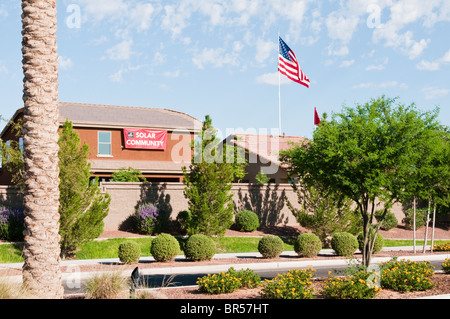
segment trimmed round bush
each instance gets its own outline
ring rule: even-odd
[[[279,256],[284,249],[284,244],[281,238],[277,236],[273,235],[269,235],[262,237],[258,244],[258,250],[264,258],[274,258]]]
[[[150,251],[155,260],[160,262],[164,262],[168,261],[172,259],[180,252],[180,248],[178,240],[173,236],[169,234],[163,233],[154,238],[152,241]]]
[[[350,256],[354,254],[354,253],[358,248],[358,242],[357,238],[353,235],[347,232],[339,232],[335,234],[334,234],[332,239],[331,242],[332,249],[335,251],[338,256]]]
[[[214,255],[216,251],[216,247],[214,241],[209,237],[205,235],[201,234],[194,234],[189,237],[186,242],[184,246],[184,251],[186,258],[195,261],[210,260]]]
[[[136,242],[131,241],[127,241],[127,242],[122,243],[119,245],[118,252],[118,257],[121,262],[127,264],[132,264],[137,263],[139,259],[141,254],[140,247]]]
[[[322,243],[320,239],[317,235],[310,233],[304,233],[299,235],[294,243],[294,249],[296,253],[300,256],[307,257],[313,257],[317,256],[322,248]]]
[[[257,214],[251,211],[247,210],[243,210],[238,212],[237,211],[235,218],[235,222],[236,226],[239,231],[250,232],[255,230],[260,226],[259,219]]]
[[[381,234],[377,234],[377,235],[373,249],[372,254],[376,254],[376,253],[380,252],[384,245],[384,239],[382,235]],[[362,233],[360,233],[357,238],[358,242],[358,246],[361,251],[363,250],[364,238],[364,234]]]
[[[384,219],[381,223],[380,229],[387,231],[394,228],[398,226],[398,221],[395,215],[395,214],[388,210]],[[377,221],[381,218],[383,211],[377,211],[375,214],[375,219],[376,217]]]

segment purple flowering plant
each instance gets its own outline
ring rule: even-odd
[[[0,238],[11,241],[15,241],[22,240],[23,234],[22,234],[24,226],[24,213],[23,208],[14,208],[0,207]]]
[[[147,234],[152,234],[155,230],[158,220],[159,214],[160,216],[160,211],[157,206],[151,203],[143,203],[136,209],[135,216],[137,223],[137,227],[139,232]]]

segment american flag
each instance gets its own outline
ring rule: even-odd
[[[288,78],[309,88],[310,80],[305,76],[300,68],[297,60],[294,53],[279,36],[279,60],[278,69],[280,73],[286,75]]]

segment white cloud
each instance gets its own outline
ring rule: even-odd
[[[128,60],[130,57],[132,53],[131,48],[131,46],[133,42],[132,40],[125,40],[107,50],[107,54],[110,60]]]
[[[153,58],[153,64],[155,65],[159,65],[163,64],[166,60],[166,56],[163,54],[159,52],[156,52]]]
[[[8,69],[5,64],[1,61],[0,62],[0,73],[4,74],[8,74],[8,72],[9,74]]]
[[[427,61],[423,60],[422,61],[418,63],[416,67],[417,67],[418,70],[423,70],[434,71],[439,70],[440,66],[439,62],[435,61],[429,62],[431,61]]]
[[[138,31],[141,31],[149,29],[153,17],[160,9],[159,3],[153,5],[150,3],[135,2],[120,0],[72,0],[78,2],[78,4],[82,6],[82,16],[84,21],[92,20],[94,23],[98,23],[104,20],[113,21],[117,26],[124,25],[127,27],[136,27]]]
[[[180,35],[183,30],[187,25],[187,21],[191,14],[191,9],[190,9],[182,3],[180,6],[168,5],[164,6],[164,12],[165,14],[162,21],[161,26],[163,30],[171,31],[173,37]]]
[[[239,41],[232,42],[232,52],[227,52],[226,48],[204,48],[201,53],[196,53],[192,60],[193,62],[198,68],[203,69],[205,65],[209,64],[216,68],[221,67],[225,65],[231,65],[236,66],[239,64],[238,57],[239,59],[239,54],[243,47]]]
[[[349,54],[349,50],[347,46],[343,46],[336,48],[335,49],[333,44],[330,44],[328,47],[328,55],[332,56],[344,56]]]
[[[130,21],[134,21],[134,24],[137,25],[137,29],[140,31],[144,30],[148,30],[150,27],[152,19],[152,15],[154,14],[156,10],[154,6],[152,4],[148,3],[138,3],[135,7],[130,9],[129,13]]]
[[[261,75],[256,78],[256,82],[261,84],[278,85],[280,80],[280,84],[289,84],[292,82],[285,76],[278,73],[280,72],[275,72],[271,73],[268,73]]]
[[[1,6],[0,9],[0,19],[8,17],[8,15],[9,15],[7,10],[3,7],[5,6]]]
[[[417,69],[421,70],[434,71],[440,70],[440,69],[442,65],[450,63],[450,50],[449,50],[440,58],[433,61],[427,61],[423,60],[416,65]]]
[[[178,78],[180,75],[180,70],[175,70],[177,71],[170,72],[168,71],[164,72],[164,76],[170,78]]]
[[[326,24],[328,32],[329,37],[334,40],[341,40],[344,44],[348,43],[351,39],[359,21],[359,16],[352,16],[346,17],[341,13],[337,12],[333,12],[326,18]]]
[[[370,65],[366,67],[366,71],[379,70],[383,70],[385,69],[385,65],[387,65],[389,60],[388,58],[385,58],[383,62],[383,63],[372,65]]]
[[[147,66],[148,65],[139,65],[135,66],[123,66],[116,72],[110,75],[109,78],[112,82],[122,82],[124,73],[125,74],[133,71],[137,71]]]
[[[272,41],[266,41],[262,39],[258,39],[256,42],[256,51],[257,51],[255,60],[260,63],[266,61],[269,57],[273,56],[277,49],[277,45]]]
[[[217,49],[209,48],[204,48],[201,53],[194,56],[192,60],[193,62],[198,68],[203,69],[205,64],[209,64],[215,67],[221,67],[227,64],[236,65],[236,61],[237,55],[230,53],[226,53],[225,48],[215,48]]]
[[[386,67],[385,66],[384,64],[379,64],[377,65],[370,65],[366,67],[366,71],[378,70],[382,70]]]
[[[345,60],[341,63],[339,67],[344,68],[348,67],[354,64],[355,60],[354,59],[352,60]]]
[[[122,15],[128,10],[128,4],[121,0],[78,0],[78,3],[83,6],[82,10],[83,16],[86,19],[90,18],[97,22],[98,22],[104,19],[118,19]]]
[[[63,56],[59,56],[58,59],[59,68],[63,70],[66,70],[72,67],[73,65],[73,63],[71,59]]]
[[[377,83],[371,82],[361,83],[357,85],[352,86],[353,89],[381,89],[392,88],[397,87],[402,89],[406,89],[408,88],[407,84],[403,83],[400,83],[396,81],[385,81],[387,82]]]
[[[448,1],[436,0],[423,1],[421,0],[400,0],[390,4],[390,19],[381,25],[373,31],[373,38],[374,42],[384,41],[385,46],[397,49],[402,53],[406,55],[411,59],[415,59],[422,55],[424,51],[428,46],[430,42],[429,38],[416,39],[412,31],[405,29],[413,24],[418,25],[420,22],[422,28],[432,28],[437,22],[445,20],[450,20],[450,16],[443,14],[448,6]]]
[[[421,90],[424,94],[426,99],[431,99],[443,97],[447,96],[450,92],[450,90],[449,89],[445,89],[433,87],[427,87]]]

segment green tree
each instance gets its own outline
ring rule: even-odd
[[[343,199],[338,196],[334,196],[330,194],[325,195],[313,186],[306,187],[304,183],[291,184],[297,195],[299,208],[294,207],[288,199],[286,204],[300,225],[310,230],[319,237],[323,244],[327,244],[327,239],[337,232],[345,231],[355,235],[359,232],[361,227],[358,222],[358,215],[351,206],[352,202],[350,199],[346,198]]]
[[[194,152],[189,171],[183,166],[185,190],[185,196],[188,200],[188,209],[191,213],[190,217],[186,224],[186,229],[189,234],[201,233],[209,236],[214,235],[223,235],[232,224],[234,205],[232,199],[231,189],[233,181],[237,178],[242,178],[245,174],[245,160],[239,158],[237,151],[235,146],[229,146],[216,137],[216,130],[212,125],[211,118],[207,115],[203,124],[202,129],[197,139],[193,141],[192,147]]]
[[[123,167],[116,170],[114,171],[112,175],[112,181],[117,182],[140,182],[145,180],[146,179],[142,176],[142,172],[137,169],[135,169],[131,167]]]
[[[437,111],[421,113],[414,104],[407,106],[396,103],[396,99],[390,99],[383,96],[366,103],[357,105],[353,108],[345,107],[341,113],[333,114],[332,119],[323,121],[314,131],[312,141],[280,153],[282,161],[289,166],[291,174],[297,174],[306,185],[313,185],[318,182],[326,190],[351,199],[361,215],[364,235],[363,264],[369,265],[378,229],[388,210],[396,202],[402,199],[410,184],[408,178],[417,160],[418,151],[427,139],[428,132],[437,126]],[[379,223],[375,223],[375,213],[379,202],[384,212],[377,219]]]
[[[72,123],[67,120],[63,126],[58,143],[60,148],[58,155],[60,159],[60,171],[59,175],[60,179],[60,228],[59,233],[61,237],[60,243],[61,247],[61,255],[64,257],[71,253],[84,242],[95,239],[102,233],[104,224],[103,219],[107,216],[109,208],[110,198],[108,194],[102,195],[99,188],[97,179],[91,181],[90,176],[90,164],[88,160],[89,146],[85,143],[80,147],[80,140],[77,133],[73,130]]]
[[[16,138],[8,141],[1,141],[2,161],[2,165],[11,175],[11,181],[17,188],[22,194],[25,191],[24,174],[23,147],[19,142],[23,137],[22,131],[23,125],[23,121],[19,118],[17,122],[9,121],[7,125],[11,128],[11,132],[12,132]]]

